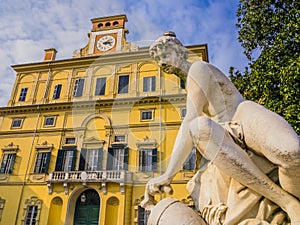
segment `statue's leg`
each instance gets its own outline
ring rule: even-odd
[[[201,154],[206,158],[211,161],[222,171],[246,186],[274,202],[287,212],[292,221],[292,225],[300,225],[300,216],[299,212],[300,206],[300,202],[290,194],[277,185],[260,170],[252,161],[244,150],[234,142],[230,136],[224,128],[215,122],[206,117],[199,117],[190,122],[190,130],[193,140]]]
[[[256,152],[265,156],[266,158],[279,167],[279,178],[282,188],[300,199],[300,140],[297,134],[287,122],[281,117],[275,113],[266,109],[263,107],[253,102],[247,101],[239,105],[234,120],[241,121],[247,146]]]

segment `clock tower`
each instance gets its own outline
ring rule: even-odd
[[[74,57],[80,57],[85,56],[98,55],[122,51],[126,43],[126,34],[128,34],[128,30],[125,26],[125,22],[127,22],[127,18],[126,15],[117,15],[113,16],[103,17],[91,19],[92,25],[92,31],[88,34],[89,40],[87,46],[74,53]]]

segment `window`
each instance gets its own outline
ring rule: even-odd
[[[0,222],[1,220],[3,211],[5,203],[5,200],[0,197]]]
[[[147,225],[148,219],[151,211],[146,210],[140,206],[138,206],[138,225]]]
[[[102,148],[96,149],[90,149],[82,148],[81,151],[80,155],[79,170],[82,171],[98,171],[102,169],[102,154],[103,150]]]
[[[116,135],[114,139],[115,142],[125,142],[125,135]]]
[[[20,93],[19,100],[20,101],[25,101],[28,89],[29,88],[22,88]]]
[[[66,138],[65,144],[75,144],[76,139],[74,138]]]
[[[57,84],[57,86],[56,84],[54,88],[53,97],[51,98],[55,99],[59,99],[60,97],[61,90],[62,86],[62,84]]]
[[[152,77],[144,77],[143,80],[143,92],[151,92],[155,91],[156,87],[156,80],[155,78],[157,77],[153,76],[150,76]]]
[[[153,120],[153,110],[149,110],[145,111],[141,111],[141,121],[144,121]]]
[[[140,149],[139,152],[139,171],[146,172],[156,171],[157,169],[157,148],[152,148],[154,149]]]
[[[36,161],[34,171],[34,173],[47,173],[48,171],[49,161],[50,163],[51,152],[38,152],[36,156]]]
[[[3,160],[2,158],[0,173],[3,174],[11,174],[13,170],[14,164],[16,157],[16,153],[8,153],[10,154],[5,153],[4,155],[3,153]]]
[[[196,167],[196,149],[194,146],[190,154],[184,163],[183,168],[183,170],[194,170]]]
[[[55,121],[55,117],[45,117],[44,122],[44,126],[54,126]]]
[[[81,97],[83,93],[84,81],[86,80],[82,79],[76,79],[75,81],[73,95],[75,97]]]
[[[185,119],[184,118],[186,115],[186,108],[182,108],[181,107],[180,112],[181,119]]]
[[[22,127],[23,119],[17,118],[15,119],[13,119],[12,122],[11,128],[21,128]]]
[[[129,149],[128,147],[122,144],[115,144],[110,148],[108,148],[108,151],[107,170],[128,170]]]
[[[180,87],[181,89],[185,89],[185,80],[184,80],[180,78]]]
[[[128,93],[129,76],[130,75],[121,75],[123,76],[119,76],[118,90],[118,94]]]
[[[97,78],[96,82],[96,86],[95,95],[98,96],[105,95],[106,82],[106,78],[104,77],[100,78]]]
[[[29,225],[37,225],[39,222],[39,220],[42,202],[41,200],[36,198],[37,197],[33,197],[29,199],[26,199],[25,202],[25,206],[23,207],[24,209],[22,220],[22,224]]]
[[[55,171],[74,171],[75,169],[76,158],[76,154],[77,150],[76,151],[76,146],[63,146],[63,148],[59,150],[58,149],[58,153],[56,161]]]
[[[36,224],[36,220],[38,211],[38,206],[28,206],[25,220],[25,225],[34,225]]]

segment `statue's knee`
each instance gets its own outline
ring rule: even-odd
[[[288,142],[285,142],[280,152],[279,154],[278,152],[278,157],[280,160],[283,168],[289,169],[290,168],[300,168],[300,147],[299,138],[297,137],[295,138],[290,138]]]
[[[199,141],[203,141],[208,140],[211,134],[212,120],[206,117],[202,116],[200,116],[191,121],[190,126],[190,131],[193,138],[199,140]]]

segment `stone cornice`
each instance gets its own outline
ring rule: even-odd
[[[121,64],[141,62],[148,61],[154,61],[150,57],[148,49],[150,47],[142,47],[137,51],[112,53],[104,55],[89,56],[85,57],[77,58],[73,58],[58,60],[51,61],[30,63],[24,64],[12,65],[12,68],[18,73],[24,73],[35,72],[48,71],[49,69],[56,70],[87,67],[91,65],[91,64],[96,65],[102,65]],[[201,54],[203,60],[208,62],[207,44],[188,46],[187,45],[187,49],[192,53],[189,55],[196,54],[194,55]]]
[[[114,109],[121,108],[126,106],[131,107],[138,104],[149,104],[153,103],[153,104],[161,102],[162,103],[171,103],[186,102],[186,94],[175,94],[173,95],[150,96],[148,97],[139,97],[117,98],[113,99],[93,100],[81,101],[73,102],[51,103],[46,104],[26,105],[19,106],[1,107],[0,110],[0,116],[3,116],[19,114],[24,114],[42,112],[53,112],[51,113],[58,112],[76,110],[83,110],[95,108],[103,108],[118,107]]]

